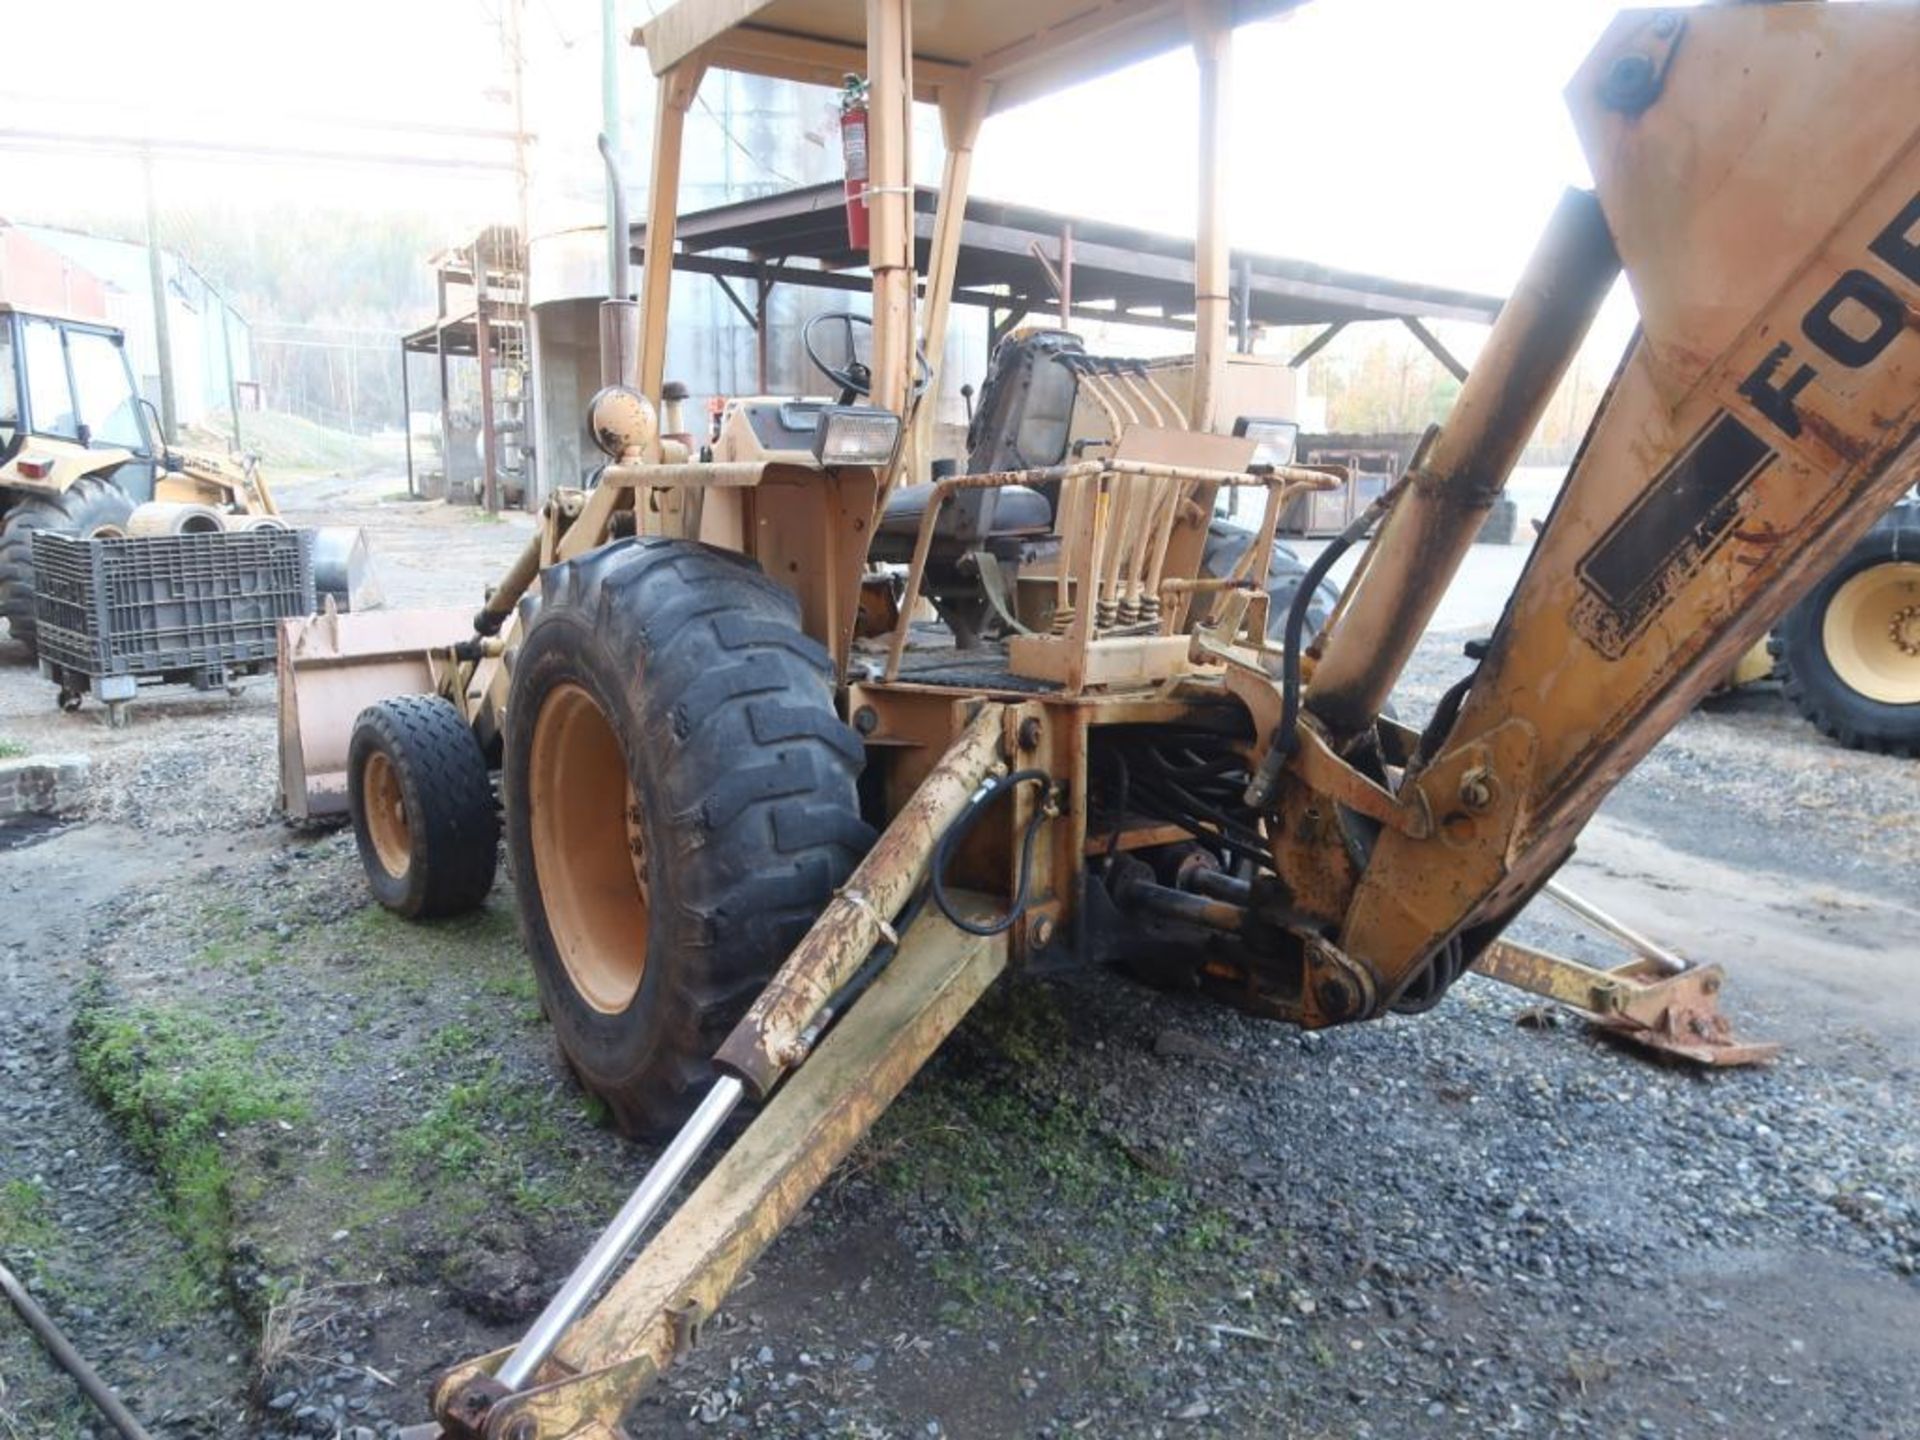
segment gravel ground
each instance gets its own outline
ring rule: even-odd
[[[1733,971],[1729,1000],[1745,1027],[1792,1043],[1773,1067],[1705,1076],[1644,1062],[1476,976],[1432,1015],[1310,1037],[1094,973],[1003,983],[760,1264],[695,1352],[634,1413],[636,1435],[883,1436],[1912,1435],[1920,1403],[1909,1338],[1920,1321],[1920,1149],[1916,1149],[1912,867],[1920,841],[1920,766],[1836,750],[1763,689],[1692,716],[1622,788],[1589,832],[1570,879],[1635,922]],[[424,929],[395,924],[367,903],[349,836],[290,832],[272,819],[272,694],[143,701],[128,732],[52,712],[50,687],[0,662],[0,738],[93,754],[96,802],[84,822],[0,838],[0,978],[13,1002],[0,1015],[0,1248],[160,1437],[382,1435],[423,1417],[423,1387],[448,1362],[510,1342],[650,1156],[607,1133],[556,1062],[518,949],[509,886],[476,918]],[[402,603],[464,603],[525,533],[438,508],[382,506],[367,487],[342,497],[376,533],[389,591]],[[0,1325],[0,1436],[101,1434],[17,1327]],[[1423,645],[1401,700],[1417,716],[1460,668],[1457,634]],[[1605,953],[1559,913],[1536,906],[1522,932],[1584,956]]]

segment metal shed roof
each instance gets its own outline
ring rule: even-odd
[[[1194,281],[1193,241],[1142,229],[977,198],[967,204],[956,275],[955,303],[1032,313],[1057,308],[1055,283],[1063,245],[1070,251],[1072,312],[1077,317],[1182,329],[1192,326]],[[868,288],[862,260],[847,244],[841,185],[830,182],[688,214],[679,219],[676,269],[733,278],[854,291]],[[1502,305],[1499,297],[1369,275],[1258,252],[1235,250],[1232,259],[1235,294],[1253,324],[1263,326],[1342,324],[1371,319],[1492,321]],[[931,187],[915,189],[916,263],[925,273],[938,195]],[[635,258],[644,258],[645,226],[632,230]]]

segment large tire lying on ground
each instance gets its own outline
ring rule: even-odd
[[[25,499],[15,504],[0,522],[0,618],[7,620],[13,639],[25,645],[31,654],[38,648],[33,598],[32,533],[41,529],[82,538],[102,532],[122,533],[134,507],[131,499],[107,478],[92,476],[80,479],[61,494]]]
[[[743,557],[686,541],[647,538],[616,542],[544,573],[540,606],[514,662],[503,772],[508,852],[535,974],[561,1049],[585,1087],[603,1099],[623,1132],[644,1137],[669,1133],[691,1112],[711,1074],[710,1056],[874,840],[855,798],[864,748],[835,711],[832,660],[800,627],[796,601]]]
[[[1266,583],[1269,600],[1268,638],[1278,644],[1283,638],[1288,612],[1309,568],[1284,541],[1275,540]],[[1229,573],[1256,538],[1255,533],[1216,519],[1210,526],[1201,566],[1202,575],[1216,579]],[[1339,590],[1331,581],[1322,580],[1308,608],[1305,641],[1310,642],[1338,602]]]
[[[385,700],[360,713],[348,748],[349,807],[361,859],[377,902],[408,919],[430,919],[465,913],[481,906],[492,887],[497,867],[499,824],[486,759],[477,738],[451,702],[437,696],[408,696]]]
[[[1788,614],[1774,634],[1772,645],[1786,695],[1819,730],[1850,748],[1920,757],[1920,504],[1906,503],[1890,511]]]

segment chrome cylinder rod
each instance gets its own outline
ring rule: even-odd
[[[520,1390],[531,1381],[569,1327],[588,1306],[701,1155],[744,1095],[741,1081],[728,1076],[719,1080],[653,1165],[607,1229],[600,1236],[501,1367],[495,1378],[510,1391]]]
[[[1608,912],[1554,880],[1549,880],[1543,888],[1545,893],[1565,909],[1611,935],[1627,947],[1668,972],[1678,974],[1693,968],[1689,961],[1633,929]]]

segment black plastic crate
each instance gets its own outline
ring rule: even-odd
[[[256,530],[175,536],[81,540],[47,532],[33,534],[36,622],[42,667],[57,676],[158,678],[209,685],[274,661],[279,619],[313,613],[316,607],[311,531]]]

